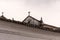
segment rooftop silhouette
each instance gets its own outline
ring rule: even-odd
[[[2,12],[2,16],[0,16],[0,20],[8,22],[10,22],[23,25],[28,26],[34,28],[38,28],[39,29],[51,31],[56,32],[60,32],[59,28],[60,30],[60,28],[56,27],[52,25],[46,24],[44,23],[42,18],[41,16],[41,20],[38,20],[31,16],[30,17],[30,12],[29,10],[28,15],[22,22],[14,20],[14,19],[13,17],[11,21],[11,19],[7,19],[4,15],[4,12]]]

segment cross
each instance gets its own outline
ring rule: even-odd
[[[28,13],[29,17],[30,15],[30,10]]]

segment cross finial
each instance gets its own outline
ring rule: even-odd
[[[28,13],[29,17],[30,15],[30,10]]]

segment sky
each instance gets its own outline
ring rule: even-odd
[[[39,20],[40,20],[42,16],[44,23],[55,26],[60,27],[60,0],[0,0],[0,17],[2,14],[2,12],[4,12],[4,16],[8,19],[10,19],[14,18],[15,20],[22,21],[28,16],[28,12],[30,11],[30,15],[35,18]]]

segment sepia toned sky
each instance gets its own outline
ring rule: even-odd
[[[25,19],[28,15],[28,11],[32,12],[30,14],[30,15],[35,18],[39,20],[40,20],[41,16],[43,19],[44,23],[52,25],[59,27],[60,27],[60,0],[0,0],[0,15],[1,17],[1,12],[4,12],[4,16],[9,19],[15,18],[13,19],[20,21],[24,20],[24,17]]]

